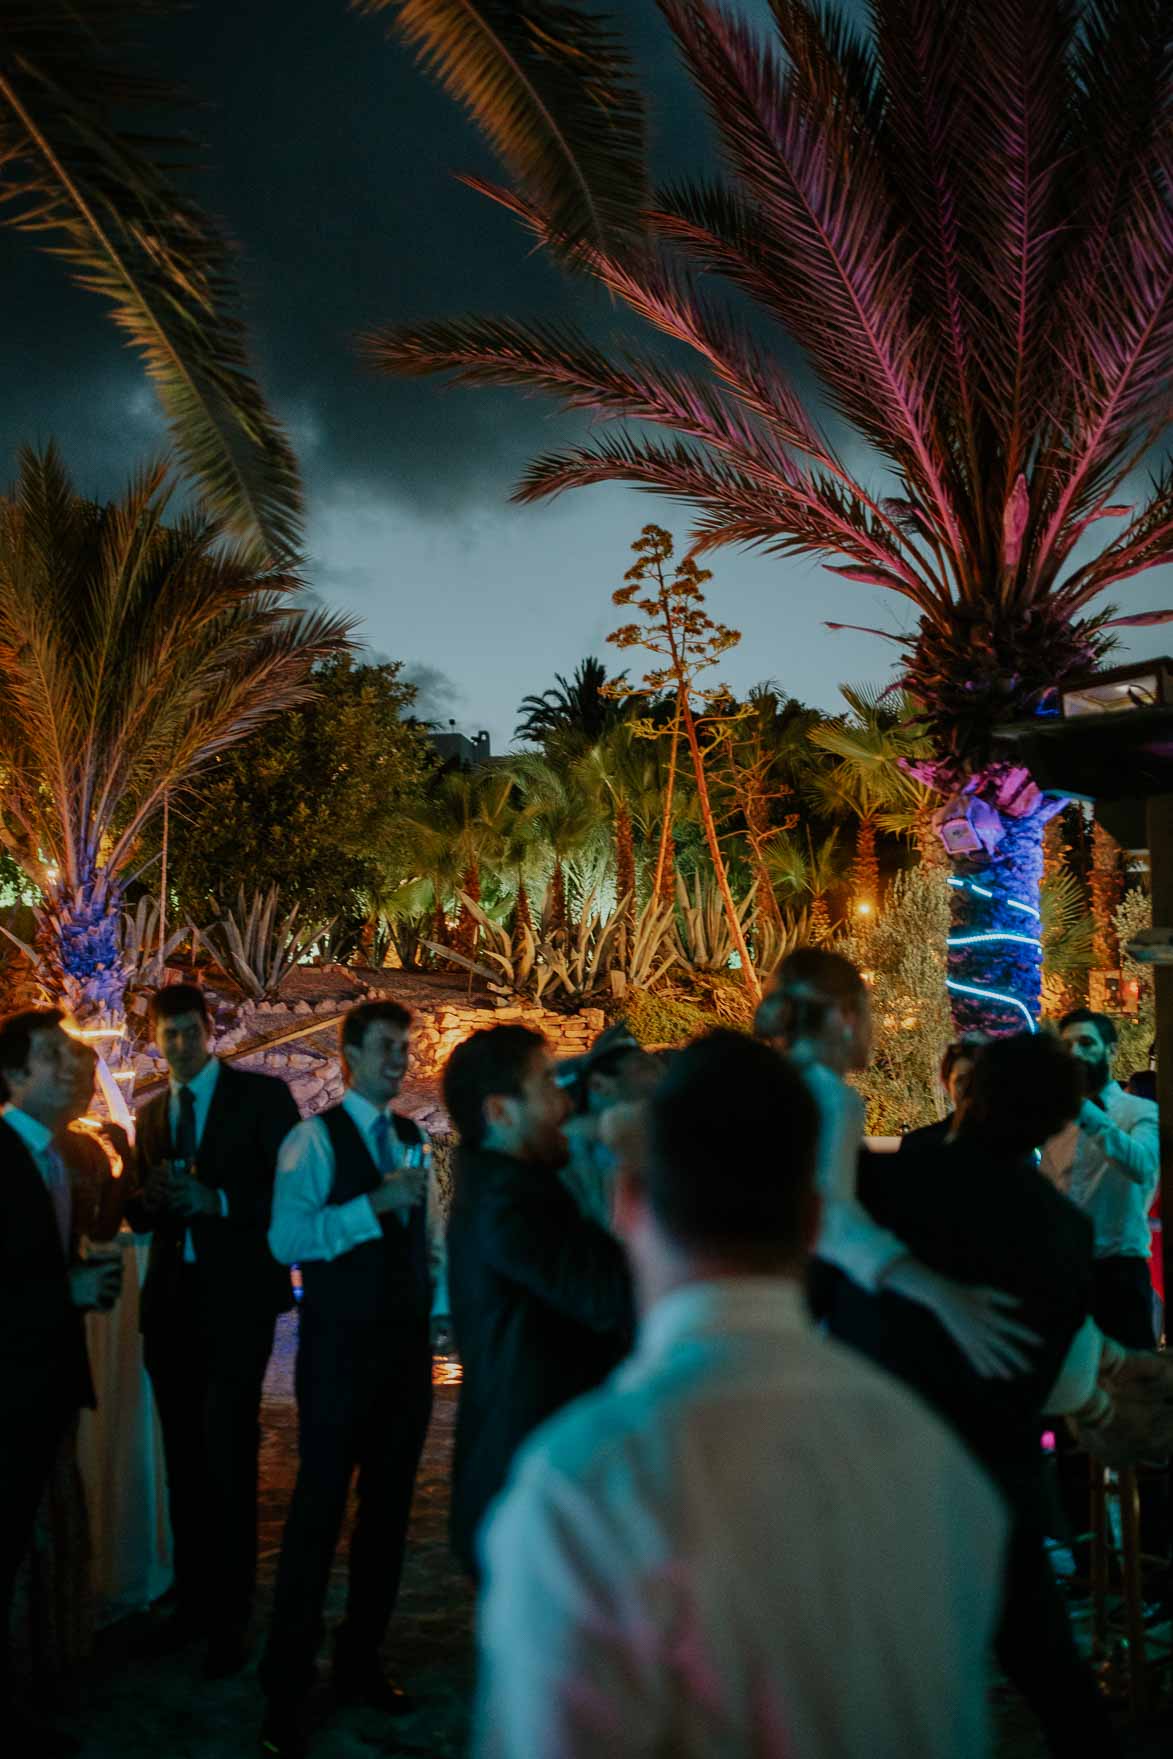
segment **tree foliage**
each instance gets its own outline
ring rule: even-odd
[[[180,814],[173,814],[170,871],[176,891],[197,922],[206,920],[211,903],[227,909],[242,888],[250,894],[276,885],[284,905],[300,904],[305,919],[365,911],[364,894],[379,895],[403,870],[412,853],[402,823],[403,813],[417,804],[433,761],[424,731],[404,718],[414,702],[415,689],[400,678],[400,663],[362,664],[343,656],[325,663],[315,673],[316,698],[276,718],[244,747],[221,755]]]

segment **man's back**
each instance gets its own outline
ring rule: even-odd
[[[882,1297],[874,1311],[868,1336],[840,1334],[907,1381],[950,1421],[1010,1490],[1017,1488],[1015,1475],[1038,1468],[1038,1417],[1073,1338],[1091,1308],[1092,1236],[1090,1224],[1035,1168],[1029,1159],[1000,1156],[963,1140],[918,1154],[873,1158],[861,1175],[861,1198],[883,1226],[893,1229],[924,1264],[963,1283],[997,1287],[1021,1301],[1016,1316],[1039,1337],[1028,1371],[1007,1380],[979,1376],[931,1314],[896,1295]]]
[[[464,1371],[458,1414],[453,1475],[452,1533],[455,1550],[475,1574],[475,1535],[485,1508],[501,1487],[516,1447],[537,1425],[571,1399],[599,1384],[626,1352],[630,1340],[631,1282],[621,1247],[602,1227],[584,1217],[556,1174],[493,1152],[462,1150],[458,1161],[455,1198],[448,1230],[449,1292],[454,1332]]]
[[[777,1278],[690,1286],[661,1301],[644,1327],[636,1354],[604,1387],[546,1425],[525,1450],[486,1536],[488,1582],[482,1617],[483,1666],[476,1750],[481,1759],[669,1754],[678,1759],[756,1754],[765,1759],[973,1759],[987,1751],[986,1655],[997,1609],[1004,1519],[996,1492],[944,1427],[901,1387],[808,1327],[798,1288]]]

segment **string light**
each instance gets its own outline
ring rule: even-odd
[[[1037,1031],[1034,1015],[1020,998],[982,986],[946,978],[946,987],[952,991],[1017,1009],[1023,1016],[1031,1033]],[[1041,952],[1042,942],[1040,936],[990,930],[946,937],[949,948],[1005,943],[1028,946]],[[972,880],[950,876],[947,882],[953,887],[984,899],[997,901],[1008,908],[1029,916],[1037,922],[1042,920],[1038,908],[1021,900],[1006,898],[998,899],[994,891]]]
[[[1028,1028],[1032,1033],[1036,1031],[1035,1021],[1029,1010],[1021,1000],[1013,996],[946,978],[946,987],[953,991],[986,1000],[995,1001],[1017,1009],[1022,1013],[1027,1023]]]

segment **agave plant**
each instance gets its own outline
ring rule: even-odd
[[[1053,804],[996,746],[998,726],[1048,709],[1063,682],[1097,664],[1113,625],[1161,621],[1168,612],[1115,617],[1094,605],[1108,587],[1173,559],[1173,465],[1139,490],[1135,472],[1166,432],[1173,324],[1173,216],[1169,156],[1173,79],[1167,0],[871,0],[866,33],[829,2],[772,0],[767,35],[713,0],[660,0],[660,7],[721,140],[722,174],[647,195],[642,106],[622,47],[577,6],[412,0],[396,7],[404,32],[486,131],[510,175],[507,187],[469,180],[515,215],[532,239],[696,358],[692,372],[662,352],[608,353],[572,328],[505,318],[443,320],[396,327],[371,337],[370,356],[383,370],[540,390],[597,420],[640,423],[535,461],[516,492],[526,502],[599,481],[625,481],[695,506],[694,554],[731,542],[822,557],[838,578],[895,593],[916,618],[900,645],[900,675],[933,746],[915,774],[946,797],[940,815],[957,852],[949,972],[958,1024],[1015,1028],[1038,1013],[1040,839]],[[887,467],[858,471],[827,429],[825,411],[855,432],[852,451]],[[823,407],[800,391],[786,363],[796,346],[818,385]],[[754,323],[712,292],[722,281],[757,309]]]
[[[250,372],[229,249],[204,215],[173,181],[173,166],[191,158],[189,142],[159,139],[155,118],[161,104],[175,105],[180,95],[133,68],[138,50],[123,43],[129,25],[164,10],[157,0],[0,0],[0,159],[4,165],[3,224],[31,236],[68,268],[77,284],[106,298],[122,335],[139,353],[170,427],[173,443],[215,516],[242,534],[261,538],[272,556],[297,549],[302,494],[294,455]]]
[[[79,1018],[101,1015],[118,1024],[128,975],[119,940],[125,887],[135,875],[144,828],[196,772],[267,719],[313,694],[313,664],[350,646],[346,620],[302,607],[300,580],[286,568],[259,560],[255,546],[230,542],[222,524],[201,512],[168,517],[168,479],[163,465],[144,469],[120,500],[100,507],[78,496],[55,449],[23,454],[20,480],[0,505],[0,840],[42,891],[36,942],[44,988]]]
[[[194,931],[190,923],[184,922],[167,934],[163,933],[162,905],[159,899],[144,895],[139,901],[134,911],[124,910],[119,928],[119,957],[130,988],[139,989],[155,987],[162,982],[164,969],[168,961],[183,943],[193,937]]]
[[[278,887],[272,886],[267,893],[256,892],[250,904],[241,888],[235,911],[228,911],[212,929],[195,930],[197,936],[221,968],[235,976],[249,996],[259,1001],[276,996],[289,973],[327,933],[330,923],[299,924],[299,906],[295,904],[285,917],[278,917]],[[225,937],[222,945],[216,935],[221,928]]]
[[[474,899],[462,893],[462,904],[480,931],[481,943],[475,956],[468,955],[459,950],[429,940],[424,943],[440,958],[450,961],[483,978],[493,990],[500,994],[527,994],[540,1001],[554,975],[550,967],[538,961],[537,943],[530,923],[520,923],[512,931],[495,921]]]
[[[728,972],[735,951],[723,898],[713,876],[698,871],[693,877],[691,892],[683,877],[677,875],[677,909],[682,959],[692,970],[700,972]],[[751,887],[736,909],[744,934],[753,911],[755,888]]]

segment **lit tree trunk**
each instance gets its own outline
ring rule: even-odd
[[[673,813],[680,730],[680,713],[678,705],[673,725],[670,749],[668,775],[664,793],[662,822],[653,885],[653,896],[659,904],[672,904],[675,898],[675,872],[673,830]]]
[[[852,894],[856,903],[865,902],[876,908],[879,902],[879,866],[876,848],[876,825],[873,816],[865,814],[860,818],[857,829],[851,879]]]
[[[914,829],[914,833],[919,852],[921,865],[929,870],[943,870],[949,866],[949,858],[933,821],[938,802],[930,798],[918,811]]]
[[[829,939],[832,927],[829,908],[825,894],[821,894],[813,899],[809,914],[809,931],[812,944],[821,945]]]
[[[1033,1030],[1040,1011],[1042,966],[1039,913],[1046,814],[1040,811],[1021,818],[1003,818],[1004,835],[991,854],[959,858],[952,867],[952,916],[946,972],[957,1032],[978,1030],[1001,1034]]]
[[[1099,970],[1114,970],[1120,966],[1120,948],[1114,918],[1123,896],[1124,882],[1122,849],[1097,820],[1093,825],[1092,854],[1089,881],[1094,928],[1093,949],[1093,964]]]
[[[547,931],[552,934],[565,934],[567,930],[567,905],[564,868],[560,857],[555,857],[547,899]]]
[[[1043,882],[1056,878],[1062,869],[1070,847],[1065,842],[1063,818],[1062,814],[1058,814],[1045,825],[1043,840]]]
[[[38,981],[47,1000],[69,1012],[79,1024],[95,1030],[123,1031],[125,1027],[124,997],[130,975],[121,953],[119,936],[124,888],[100,872],[72,888],[60,882],[50,884],[37,911],[35,945],[39,960]]]
[[[726,868],[719,844],[695,722],[686,694],[682,692],[679,700],[693,765],[706,840],[723,903],[731,939],[740,959],[743,981],[751,998],[755,1003],[761,999],[761,987],[751,960],[729,884]]]
[[[517,889],[512,917],[512,930],[515,948],[519,945],[520,932],[525,929],[533,931],[532,913],[527,889],[520,871],[518,875]]]

